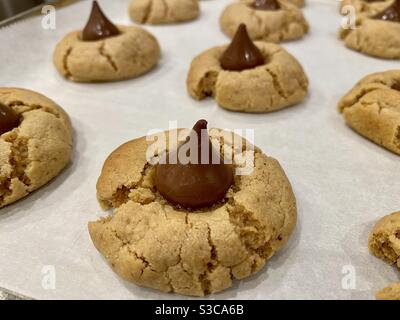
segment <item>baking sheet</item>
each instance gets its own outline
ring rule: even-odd
[[[106,84],[79,84],[68,82],[59,76],[52,64],[52,52],[56,43],[69,31],[81,28],[87,19],[91,2],[85,1],[57,11],[57,30],[42,30],[39,16],[0,30],[0,86],[23,87],[43,93],[57,102],[70,114],[74,128],[75,150],[73,163],[50,184],[15,204],[0,210],[0,286],[37,299],[178,299],[183,297],[137,287],[118,278],[93,246],[87,231],[87,222],[104,215],[96,201],[95,184],[104,160],[110,152],[125,141],[144,135],[152,128],[167,129],[169,120],[177,120],[180,127],[191,127],[196,120],[206,117],[212,127],[255,129],[255,143],[268,154],[279,160],[291,181],[297,198],[299,222],[296,230],[287,246],[273,258],[258,275],[235,284],[233,288],[208,298],[229,299],[373,299],[375,291],[400,278],[397,271],[368,253],[367,237],[375,221],[382,216],[400,209],[400,158],[364,139],[350,130],[336,111],[336,102],[365,74],[399,67],[399,62],[374,59],[346,49],[336,37],[341,18],[337,12],[337,1],[309,0],[304,12],[311,25],[311,32],[302,40],[283,44],[303,65],[310,79],[309,96],[302,104],[279,112],[257,115],[228,112],[218,107],[212,99],[199,102],[192,100],[186,92],[185,82],[189,64],[194,56],[208,48],[229,41],[219,30],[218,16],[229,0],[201,1],[202,16],[196,21],[179,25],[146,27],[158,37],[163,50],[163,56],[157,69],[138,79]],[[99,1],[108,16],[116,23],[129,24],[127,0]],[[55,287],[49,280],[55,270]],[[355,272],[355,282],[348,278]]]

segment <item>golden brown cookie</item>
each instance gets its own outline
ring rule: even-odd
[[[72,151],[72,130],[68,115],[54,102],[42,95],[29,90],[13,88],[0,88],[0,103],[12,108],[20,116],[19,125],[12,130],[0,135],[0,207],[3,207],[20,199],[44,185],[59,174],[62,169],[67,165],[70,160]]]
[[[231,287],[234,279],[243,279],[259,271],[264,265],[288,240],[296,224],[296,201],[289,182],[278,162],[255,147],[254,162],[254,170],[250,175],[235,176],[235,183],[228,192],[223,202],[208,208],[191,211],[173,206],[158,193],[155,187],[155,167],[146,160],[146,152],[152,142],[143,137],[122,145],[111,154],[106,161],[97,184],[97,196],[103,208],[115,208],[113,215],[89,224],[89,231],[95,246],[106,258],[116,273],[125,279],[139,285],[167,292],[174,292],[185,295],[200,296],[220,291]],[[239,155],[244,155],[244,148],[247,142],[243,139],[243,149],[233,147],[233,135],[224,136],[223,147]],[[217,139],[224,132],[210,129],[210,136]],[[235,167],[239,166],[237,162],[233,162]]]
[[[395,153],[400,154],[400,70],[393,70],[384,72],[371,74],[367,76],[357,83],[340,101],[338,105],[339,112],[342,113],[348,125],[363,136]]]
[[[392,284],[376,293],[376,299],[381,300],[400,300],[400,283],[392,283]]]
[[[56,47],[54,54],[54,63],[60,74],[70,80],[80,82],[90,82],[111,81],[120,80],[137,77],[151,70],[157,63],[160,57],[160,48],[158,42],[155,37],[145,30],[135,26],[117,26],[122,34],[96,41],[81,41],[81,31],[75,31],[70,33],[65,37],[61,41]]]
[[[400,22],[389,21],[376,18],[376,15],[358,14],[355,27],[353,29],[349,28],[347,29],[341,28],[339,32],[339,38],[344,41],[347,48],[375,57],[387,59],[400,59],[400,40],[398,36],[400,29]],[[398,8],[400,11],[400,2]]]
[[[393,264],[400,268],[400,212],[395,212],[380,219],[374,227],[369,237],[369,248],[371,252],[376,256],[393,265]]]
[[[294,4],[299,7],[303,7],[305,4],[305,0],[286,0],[289,2]]]
[[[196,19],[199,14],[199,5],[198,0],[132,0],[129,7],[129,14],[132,20],[139,23],[158,24],[168,24],[188,21]]]
[[[309,26],[300,9],[295,5],[284,0],[278,0],[281,7],[279,10],[257,10],[249,6],[254,0],[241,0],[240,2],[236,2],[229,5],[224,9],[220,18],[220,24],[221,28],[229,37],[233,37],[239,25],[242,23],[246,24],[249,35],[254,40],[259,40],[271,42],[281,42],[281,41],[298,39],[302,37],[308,32]]]
[[[370,1],[362,0],[342,0],[339,7],[341,12],[344,13],[343,11],[346,7],[350,6],[354,8],[355,13],[360,13],[369,15],[373,15],[376,14],[392,4],[393,0]]]
[[[261,51],[266,61],[264,65],[238,72],[223,70],[220,63],[220,58],[228,46],[214,47],[204,52],[195,58],[191,65],[187,80],[188,93],[198,101],[212,95],[221,107],[234,111],[255,112],[268,112],[277,110],[300,103],[306,96],[308,88],[308,80],[299,62],[283,48],[275,44],[263,42],[255,42],[257,46]]]

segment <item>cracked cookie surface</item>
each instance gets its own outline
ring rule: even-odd
[[[198,0],[132,0],[129,7],[129,14],[132,20],[140,23],[157,24],[168,24],[188,21],[196,19],[199,14],[199,5]]]
[[[400,23],[388,21],[373,19],[369,16],[361,13],[356,20],[356,25],[354,29],[345,29],[341,28],[339,32],[339,38],[344,41],[346,47],[359,52],[372,56],[385,59],[400,59],[400,40],[398,36],[400,32]]]
[[[376,293],[376,299],[379,300],[400,300],[400,283],[393,283]]]
[[[0,136],[0,207],[3,207],[20,199],[42,186],[58,175],[70,160],[72,151],[72,130],[68,115],[57,105],[52,101],[44,96],[35,92],[23,89],[11,88],[0,88],[0,102],[12,108],[20,117],[20,123],[18,127]]]
[[[270,42],[281,42],[281,41],[298,39],[302,37],[308,32],[309,26],[300,9],[296,6],[284,0],[279,0],[281,9],[274,11],[256,10],[249,6],[254,0],[241,0],[241,2],[234,3],[227,6],[222,13],[220,19],[220,27],[229,37],[233,37],[239,25],[242,23],[246,24],[248,33],[251,39]]]
[[[394,0],[390,0],[374,1],[370,2],[362,0],[342,0],[339,7],[341,12],[344,14],[348,13],[346,12],[342,12],[342,10],[344,10],[346,6],[350,6],[354,8],[356,14],[357,13],[361,13],[369,15],[373,15],[378,13],[382,11],[392,4]]]
[[[308,80],[299,62],[283,48],[273,43],[254,42],[265,58],[266,63],[258,67],[237,72],[223,70],[220,63],[220,58],[228,46],[214,47],[204,52],[195,58],[191,65],[187,80],[188,93],[195,99],[200,100],[210,96],[214,97],[218,104],[222,107],[233,111],[254,112],[266,112],[275,111],[301,102],[306,96],[308,89]]]
[[[363,136],[395,153],[400,154],[400,70],[393,70],[384,72],[372,74],[367,76],[357,83],[340,101],[338,107],[340,113],[342,113],[348,125]]]
[[[230,287],[234,279],[243,279],[259,271],[270,257],[286,243],[296,225],[296,201],[289,182],[278,162],[262,153],[259,149],[255,147],[254,170],[250,175],[236,176],[234,184],[228,192],[224,202],[213,207],[193,212],[177,208],[169,204],[157,191],[154,185],[155,167],[146,161],[146,151],[151,143],[143,137],[129,142],[116,149],[107,159],[97,184],[97,196],[104,209],[114,208],[114,214],[97,222],[89,222],[89,231],[95,247],[104,255],[116,273],[125,279],[139,285],[156,289],[166,292],[174,292],[185,295],[200,296],[221,291]],[[232,148],[233,135],[230,140],[224,135],[223,146],[242,156],[244,149]],[[210,130],[211,139],[219,136],[221,131],[214,132]]]
[[[70,80],[80,82],[98,82],[122,80],[137,77],[151,70],[157,63],[160,57],[160,47],[156,38],[144,29],[134,26],[117,26],[121,32],[120,35],[97,41],[83,41],[80,39],[81,31],[74,31],[65,36],[56,47],[53,58],[55,66],[62,76]]]

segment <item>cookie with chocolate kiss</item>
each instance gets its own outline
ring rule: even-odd
[[[400,0],[397,0],[389,2],[375,3],[381,5],[381,11],[369,14],[361,14],[358,16],[356,28],[349,29],[339,28],[339,38],[343,40],[347,48],[375,57],[387,59],[400,59],[400,39],[398,35],[400,34]]]
[[[201,100],[209,96],[213,97],[221,107],[229,110],[253,113],[275,111],[301,102],[307,94],[308,86],[308,80],[300,63],[283,48],[275,44],[261,41],[253,42],[248,36],[245,25],[241,23],[234,38],[229,45],[216,47],[207,50],[193,59],[187,79],[187,88],[190,95],[197,100]]]
[[[106,160],[97,183],[97,196],[102,208],[113,210],[107,217],[89,223],[88,229],[94,245],[101,255],[108,261],[111,268],[123,279],[134,283],[141,287],[149,287],[160,291],[192,296],[203,296],[228,289],[236,282],[259,272],[271,257],[284,246],[295,228],[297,214],[295,197],[289,182],[277,160],[264,154],[261,150],[233,132],[216,129],[206,131],[206,121],[199,121],[192,131],[180,129],[162,132],[153,136],[141,137],[122,144],[111,153]],[[181,153],[185,154],[187,150],[207,149],[210,139],[219,141],[221,150],[231,150],[233,162],[230,168],[219,162],[213,165],[189,164],[170,164],[176,167],[162,166],[154,162],[151,156],[164,155],[177,152],[178,138],[184,138],[188,131],[190,139],[182,143]],[[247,163],[250,170],[243,174],[234,176],[234,186],[230,188],[232,172],[244,167],[240,159],[248,159]],[[186,147],[198,139],[200,130],[203,134],[200,143],[192,149]],[[211,149],[202,158],[207,159],[218,150]],[[190,208],[172,203],[188,204]],[[254,157],[248,158],[249,150]],[[193,158],[198,158],[194,151]],[[160,141],[160,145],[152,149]]]
[[[15,128],[19,125],[19,115],[11,108],[4,104],[0,103],[0,135],[10,131]]]
[[[194,209],[216,205],[222,201],[233,182],[233,171],[232,166],[225,164],[221,158],[219,153],[212,145],[207,132],[207,121],[203,120],[199,120],[195,125],[190,135],[185,143],[176,149],[171,151],[167,157],[167,163],[158,165],[156,169],[155,181],[155,185],[160,194],[172,204],[191,209]],[[179,156],[182,148],[189,148],[188,156],[192,159],[187,163],[183,164]],[[176,163],[170,163],[170,158],[177,159]],[[197,154],[189,154],[194,151]]]
[[[140,76],[148,72],[155,67],[160,57],[160,47],[158,41],[151,33],[137,26],[130,26],[114,25],[105,15],[96,1],[93,1],[92,9],[87,23],[83,30],[74,31],[66,35],[57,45],[54,52],[53,59],[55,65],[60,74],[69,80],[77,82],[102,82],[123,80]]]
[[[249,35],[252,40],[257,40],[271,42],[279,42],[300,39],[308,32],[309,27],[307,22],[299,7],[285,0],[241,0],[241,1],[230,4],[223,10],[220,19],[220,27],[224,33],[233,38],[240,23],[246,24]]]

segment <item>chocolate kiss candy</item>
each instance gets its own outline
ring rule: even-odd
[[[372,18],[376,19],[394,22],[400,22],[400,0],[396,0],[392,5],[387,8],[382,12],[379,13]]]
[[[274,10],[278,10],[281,8],[280,5],[277,0],[255,0],[251,5],[252,8],[259,10],[268,10],[272,11]]]
[[[19,125],[19,117],[17,113],[14,110],[7,106],[0,103],[0,135],[1,135],[9,131],[10,131]]]
[[[257,67],[265,63],[264,57],[260,51],[253,43],[249,37],[245,24],[240,24],[236,33],[231,43],[222,56],[220,60],[221,65],[223,69],[231,71],[240,71]]]
[[[92,11],[89,19],[82,33],[82,40],[87,41],[94,41],[114,36],[121,34],[120,33],[119,29],[105,16],[98,4],[97,1],[93,1]]]
[[[165,164],[157,164],[156,171],[155,184],[157,189],[164,198],[174,205],[179,205],[185,208],[192,209],[211,206],[217,203],[223,199],[233,182],[233,170],[231,166],[224,164],[219,155],[212,145],[208,135],[205,131],[202,138],[201,134],[202,130],[207,130],[207,121],[201,120],[196,123],[190,136],[185,143],[176,149],[171,151],[167,158],[174,157],[176,164],[169,163]],[[179,150],[183,147],[187,148],[189,146],[198,150],[198,160],[197,164],[189,162],[188,164],[182,164],[178,156]],[[220,160],[215,164],[211,163],[213,157]],[[207,153],[201,157],[202,150]],[[207,158],[208,162],[203,160],[200,160]],[[188,148],[190,158],[190,150]],[[206,134],[206,140],[204,136]]]

